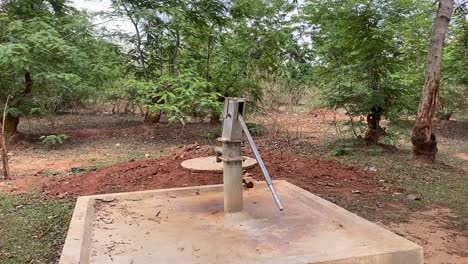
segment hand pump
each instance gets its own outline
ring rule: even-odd
[[[269,188],[278,207],[282,212],[283,208],[280,199],[274,187],[272,180],[249,131],[243,117],[245,106],[245,98],[226,97],[225,101],[223,117],[223,128],[222,135],[219,141],[222,142],[222,156],[219,161],[223,161],[224,204],[224,208],[225,212],[232,213],[242,211],[243,202],[242,169],[242,163],[243,159],[241,153],[242,132],[243,130],[259,164],[264,175]]]

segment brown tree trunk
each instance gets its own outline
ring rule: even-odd
[[[6,123],[7,117],[8,105],[11,98],[12,97],[8,96],[5,104],[2,121],[2,126],[0,136],[0,144],[2,151],[3,174],[5,180],[11,180],[11,178],[8,159],[8,153],[7,134],[6,129],[7,121]]]
[[[367,115],[366,119],[368,127],[365,136],[366,143],[377,144],[380,138],[384,133],[384,129],[380,125],[381,117],[383,113],[383,108],[379,106],[375,106],[371,108],[371,112]],[[368,82],[368,86],[369,90],[373,91],[378,90],[379,82],[379,76],[374,66],[370,66],[367,71]]]
[[[372,112],[367,115],[367,122],[368,128],[365,137],[366,142],[374,144],[377,144],[380,138],[385,132],[385,131],[380,125],[381,118],[382,114],[382,108],[378,107],[374,107],[371,111]]]
[[[20,106],[23,97],[32,92],[33,84],[32,76],[31,76],[30,72],[26,72],[24,77],[25,79],[25,87],[23,91],[22,91],[14,97],[9,97],[10,101],[10,107],[16,107]],[[5,133],[10,136],[14,135],[19,131],[17,130],[20,120],[19,116],[15,116],[9,113],[8,112],[5,118]]]
[[[449,22],[453,12],[454,0],[440,0],[437,13],[433,23],[429,49],[428,48],[426,75],[424,86],[421,96],[417,119],[411,135],[411,141],[413,145],[413,159],[431,163],[435,161],[437,150],[438,152],[436,136],[433,132],[433,121],[437,106],[437,102],[439,94],[441,75],[441,66],[444,42],[447,34]]]
[[[5,118],[5,133],[8,135],[15,135],[18,131],[17,129],[20,121],[19,117],[11,115],[12,114],[8,113]]]

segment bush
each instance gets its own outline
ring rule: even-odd
[[[353,154],[354,150],[354,148],[349,146],[337,146],[331,150],[330,154],[334,156],[340,156],[349,155]]]
[[[263,125],[255,123],[246,123],[248,129],[252,136],[261,136],[265,133],[266,129]]]
[[[213,140],[218,138],[221,137],[221,129],[220,127],[218,128],[213,129],[209,131],[208,130],[207,137],[208,139]]]
[[[357,139],[341,139],[330,144],[328,148],[331,148],[330,154],[334,156],[339,156],[350,155],[354,154],[355,150],[355,146],[360,145],[365,143],[365,141],[361,138]]]
[[[61,135],[54,135],[42,136],[40,137],[41,143],[45,145],[50,148],[56,148],[63,145],[68,138],[69,138],[68,136],[64,134],[59,134]]]
[[[190,70],[177,76],[163,75],[154,83],[150,83],[134,81],[133,84],[138,86],[139,96],[142,102],[151,112],[160,113],[165,113],[168,117],[168,122],[173,122],[177,121],[183,123],[191,121],[191,117],[195,112],[199,116],[207,116],[213,113],[221,113],[222,109],[222,104],[217,100],[222,96],[213,89],[213,83],[206,81]]]

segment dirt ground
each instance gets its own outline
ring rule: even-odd
[[[218,173],[195,173],[182,168],[180,164],[183,160],[213,154],[210,146],[201,146],[197,145],[181,148],[173,155],[163,158],[131,162],[117,165],[97,171],[65,178],[54,178],[42,187],[45,193],[58,196],[73,195],[84,195],[130,191],[187,186],[192,186],[222,183],[222,175]],[[340,164],[335,161],[330,161],[298,155],[273,153],[263,153],[266,164],[274,179],[284,179],[314,193],[330,198],[337,197],[343,199],[353,199],[357,196],[362,199],[373,197],[380,192],[373,173],[356,168],[352,166]],[[258,166],[245,172],[245,176],[253,177],[258,180],[264,179]],[[249,151],[244,151],[246,155],[253,156]]]
[[[43,192],[53,198],[75,197],[81,195],[201,185],[222,183],[222,175],[213,173],[194,173],[183,169],[179,163],[185,159],[212,154],[212,147],[219,142],[207,138],[207,133],[219,126],[206,123],[195,123],[184,126],[164,124],[152,125],[143,124],[138,117],[105,115],[67,115],[56,118],[53,126],[40,120],[30,120],[22,123],[21,131],[35,131],[11,148],[10,158],[14,181],[0,183],[0,192]],[[253,121],[266,124],[268,133],[257,140],[261,152],[272,177],[276,179],[284,179],[303,188],[340,205],[357,204],[361,207],[372,203],[370,219],[425,247],[426,264],[468,264],[468,231],[456,227],[454,212],[445,207],[433,206],[423,210],[401,210],[410,213],[401,217],[401,221],[387,221],[387,214],[399,215],[399,206],[388,202],[373,202],[376,197],[393,194],[396,190],[389,190],[373,169],[365,165],[360,166],[344,164],[327,157],[328,149],[325,143],[331,138],[340,136],[341,131],[330,123],[347,121],[347,117],[342,113],[322,109],[298,113],[279,113],[250,119]],[[51,150],[40,144],[37,137],[52,134],[67,134],[71,138],[64,146]],[[453,149],[454,165],[464,170],[468,169],[467,152],[461,148]],[[245,176],[262,179],[260,169],[256,167],[245,172]],[[453,140],[461,142],[466,142],[463,126]],[[441,125],[439,131],[443,135],[453,130],[453,123],[448,123],[449,129]],[[252,154],[246,148],[245,155]],[[442,143],[447,139],[441,138]]]
[[[411,218],[408,223],[391,224],[387,226],[390,230],[415,242],[424,247],[424,251],[426,263],[453,264],[464,264],[468,263],[468,257],[459,257],[464,255],[468,246],[468,237],[466,233],[449,230],[447,227],[453,224],[454,215],[452,211],[446,208],[433,208],[433,209],[421,212]]]

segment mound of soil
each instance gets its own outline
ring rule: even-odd
[[[126,163],[81,175],[76,175],[61,181],[51,181],[44,186],[44,191],[50,195],[59,196],[69,195],[73,196],[155,189],[215,184],[222,184],[222,174],[212,173],[196,173],[183,169],[180,164],[184,159],[208,155],[208,148],[186,150],[182,154],[178,153],[168,157],[149,160],[143,160]],[[357,196],[364,198],[373,196],[378,192],[376,180],[373,174],[358,168],[333,161],[328,161],[299,155],[271,153],[263,153],[263,157],[273,179],[284,179],[305,189],[321,196],[346,198]],[[258,166],[246,172],[244,176],[249,176],[263,181],[263,176]]]
[[[370,198],[379,193],[378,182],[374,173],[349,165],[342,164],[336,161],[330,160],[324,160],[317,158],[291,154],[266,153],[262,153],[262,157],[265,162],[270,174],[273,179],[281,179],[286,180],[306,190],[323,197],[331,198],[335,197],[344,198],[352,198],[356,197],[365,198]],[[258,166],[249,171],[257,180],[263,180],[263,174]]]

